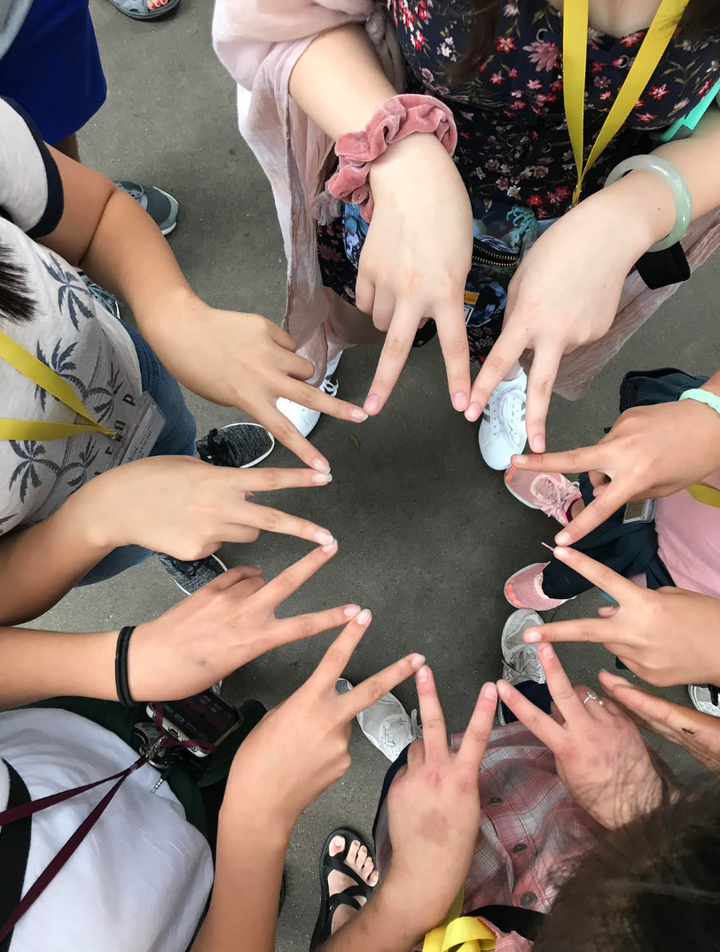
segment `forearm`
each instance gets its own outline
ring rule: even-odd
[[[114,653],[119,632],[117,630],[103,633],[63,633],[25,629],[0,628],[0,708],[9,708],[58,696],[72,696],[89,697],[107,700],[117,700],[114,676]]]
[[[274,952],[276,927],[283,870],[292,827],[272,816],[264,816],[244,802],[241,790],[235,797],[229,783],[219,820],[215,879],[210,909],[190,952]]]
[[[114,546],[96,543],[85,534],[83,527],[74,517],[75,505],[68,501],[50,517],[38,525],[11,533],[0,542],[0,625],[12,625],[29,621],[47,611],[75,586],[80,579],[104,557]]]
[[[347,925],[336,932],[321,948],[322,952],[409,952],[422,943],[424,932],[413,927],[403,909],[402,895],[396,893],[389,883],[384,883],[375,893],[359,913],[351,918]]]

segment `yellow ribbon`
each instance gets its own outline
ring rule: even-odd
[[[107,436],[114,437],[116,432],[101,425],[94,420],[68,382],[27,351],[19,344],[0,330],[0,358],[38,386],[52,395],[88,422],[84,424],[71,424],[25,420],[0,419],[0,440],[46,440],[61,439],[88,432],[99,432]]]
[[[589,170],[622,126],[640,97],[663,55],[689,0],[663,0],[599,133],[586,163],[583,168],[585,95],[587,66],[588,14],[589,0],[567,0],[563,9],[563,83],[565,111],[578,179],[573,196],[573,206],[579,201],[584,179]]]
[[[711,506],[716,508],[720,508],[720,490],[712,487],[701,484],[694,484],[688,487],[688,491],[695,500],[703,504]]]
[[[483,952],[494,949],[496,944],[495,934],[490,929],[477,919],[473,917],[465,917],[461,916],[464,897],[464,892],[462,889],[443,923],[438,927],[426,934],[423,946],[423,952],[448,952],[452,949],[458,952]]]

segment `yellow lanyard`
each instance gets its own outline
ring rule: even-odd
[[[473,916],[465,917],[461,916],[465,890],[461,890],[443,924],[426,934],[423,946],[423,952],[448,952],[452,949],[456,952],[486,952],[495,948],[496,942],[495,933]]]
[[[688,487],[688,491],[695,500],[703,504],[711,506],[716,508],[720,508],[720,490],[703,484],[694,484]]]
[[[24,376],[52,395],[88,422],[84,424],[71,424],[26,420],[17,420],[0,418],[0,440],[46,440],[61,439],[89,432],[97,432],[110,437],[116,437],[116,431],[105,427],[95,422],[73,389],[65,380],[0,330],[0,358],[10,365]]]
[[[627,119],[659,63],[677,27],[678,22],[689,0],[662,0],[626,78],[595,141],[587,161],[583,167],[584,145],[584,112],[587,65],[588,19],[589,0],[565,0],[563,11],[563,81],[565,112],[578,178],[572,201],[574,206],[579,200],[584,179],[590,169]]]

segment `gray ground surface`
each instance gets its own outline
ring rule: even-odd
[[[539,542],[551,539],[553,528],[546,518],[517,504],[504,489],[501,476],[481,465],[474,429],[450,408],[437,343],[412,354],[392,402],[378,419],[354,429],[330,419],[321,420],[313,439],[332,462],[334,481],[327,489],[284,492],[277,504],[327,525],[340,541],[340,554],[286,606],[293,613],[354,601],[372,609],[375,622],[353,659],[347,675],[357,680],[413,649],[425,653],[435,670],[450,729],[463,729],[483,679],[500,676],[499,633],[510,610],[502,594],[503,581],[516,569],[545,557]],[[109,84],[108,103],[81,134],[83,160],[106,174],[156,184],[175,194],[181,203],[181,222],[170,242],[195,289],[214,305],[259,312],[279,322],[284,306],[284,262],[269,187],[236,130],[233,83],[215,58],[210,43],[210,3],[184,0],[177,17],[154,24],[132,22],[103,0],[93,0],[92,8]],[[670,365],[708,373],[720,364],[715,326],[720,259],[715,259],[666,305],[596,380],[582,403],[554,401],[549,420],[549,445],[564,448],[592,443],[616,414],[618,384],[626,370]],[[317,855],[328,831],[345,823],[368,833],[387,761],[356,730],[352,743],[353,765],[349,773],[299,820],[288,859],[288,900],[279,925],[278,948],[284,952],[305,951],[317,911]],[[178,592],[155,560],[115,580],[72,593],[37,625],[93,631],[155,617],[178,600]],[[225,682],[229,699],[253,696],[273,706],[307,678],[330,639],[323,635],[312,642],[288,646],[246,667]],[[268,534],[251,547],[227,546],[222,555],[231,564],[262,563],[269,578],[308,549],[299,542]],[[340,368],[341,392],[347,399],[362,402],[378,353],[369,347],[346,354]],[[560,651],[574,680],[593,684],[599,667],[612,661],[603,650],[568,645]],[[242,418],[237,411],[217,408],[189,394],[200,431]],[[592,593],[560,609],[562,618],[592,613],[601,599]],[[271,458],[272,465],[295,465],[292,456],[280,447]],[[397,692],[410,708],[414,702],[409,683]],[[359,448],[348,438],[351,431],[357,434]]]

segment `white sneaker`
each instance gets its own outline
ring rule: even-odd
[[[537,654],[537,645],[526,644],[523,640],[523,634],[529,627],[536,627],[543,624],[543,619],[534,611],[527,609],[520,609],[511,614],[505,624],[501,637],[501,648],[503,659],[503,679],[513,685],[529,680],[545,684],[546,678]],[[502,706],[498,701],[498,719],[500,724],[505,724]]]
[[[422,737],[422,731],[417,722],[417,711],[413,710],[409,717],[401,703],[392,693],[388,693],[377,702],[356,717],[364,735],[393,763],[405,748],[416,739]],[[336,691],[342,695],[352,690],[352,685],[346,678],[340,678],[336,683]]]
[[[714,703],[713,694],[708,685],[688,685],[688,692],[693,706],[700,712],[720,718],[720,703]],[[716,697],[716,701],[720,699]]]
[[[302,436],[307,437],[317,424],[321,415],[320,411],[308,408],[285,398],[279,398],[276,404],[277,408],[286,416],[301,434]],[[343,353],[341,350],[334,359],[328,362],[325,376],[318,390],[336,397],[338,390],[338,384],[336,380],[331,379],[338,365]]]
[[[505,470],[510,466],[512,455],[523,453],[527,439],[525,415],[527,380],[525,372],[521,369],[518,375],[511,380],[501,381],[492,395],[483,412],[478,437],[480,450],[483,458],[489,467],[496,470]]]

